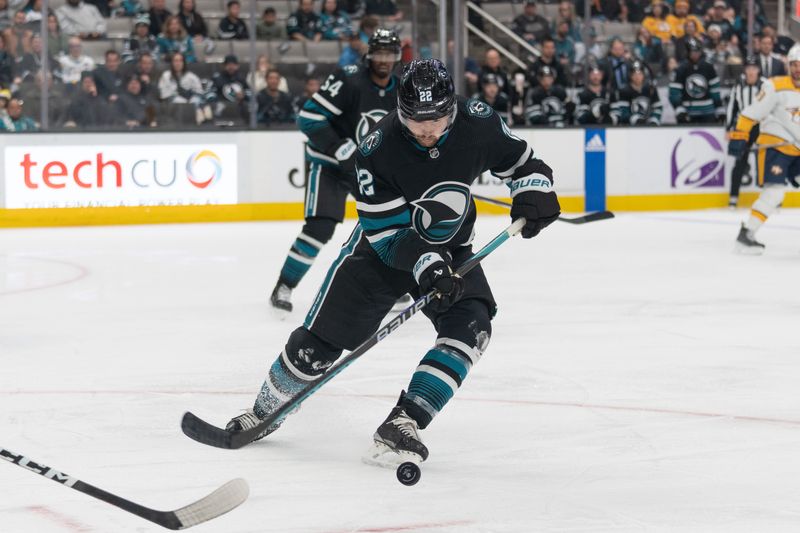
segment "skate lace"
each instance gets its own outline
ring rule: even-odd
[[[287,286],[282,284],[278,287],[277,292],[277,296],[279,300],[286,300],[290,299],[291,295],[292,289]]]
[[[407,418],[399,418],[392,421],[392,424],[406,437],[417,439],[416,429],[413,424],[411,420]]]

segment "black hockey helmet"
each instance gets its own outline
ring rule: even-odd
[[[743,63],[743,67],[752,66],[758,67],[760,70],[761,66],[761,65],[756,55],[748,55],[745,59]]]
[[[538,79],[547,76],[554,78],[556,77],[555,73],[553,68],[547,65],[542,65],[538,70],[537,75]]]
[[[647,75],[647,68],[641,60],[635,59],[630,62],[630,72],[641,72]]]
[[[393,30],[382,28],[378,28],[369,39],[368,43],[367,60],[370,60],[373,53],[380,50],[384,50],[389,51],[395,54],[395,62],[400,61],[401,55],[401,45],[400,40],[396,32]]]
[[[421,121],[436,120],[443,117],[449,116],[451,126],[456,114],[456,98],[454,84],[452,78],[442,62],[436,59],[416,59],[407,64],[403,69],[397,95],[398,103],[397,107],[400,120],[405,126],[407,120]]]
[[[686,49],[688,53],[695,52],[702,52],[703,49],[702,44],[699,40],[694,37],[689,37],[686,41]]]

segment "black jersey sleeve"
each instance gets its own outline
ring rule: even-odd
[[[422,239],[412,226],[410,205],[399,189],[395,186],[380,162],[386,156],[379,151],[383,132],[379,128],[365,138],[360,145],[356,158],[357,189],[354,193],[359,221],[370,245],[384,263],[393,268],[410,272],[422,254],[436,248]]]
[[[332,126],[332,123],[341,117],[352,107],[355,96],[353,86],[348,80],[349,74],[347,70],[341,69],[327,77],[317,93],[307,100],[298,115],[297,122],[300,129],[308,138],[311,144],[318,150],[326,154],[330,155],[337,144],[341,141],[341,137]]]
[[[512,133],[499,114],[495,113],[491,118],[492,122],[490,141],[486,143],[489,156],[487,160],[487,170],[510,186],[512,181],[529,177],[535,174],[542,174],[545,167],[549,173],[549,167],[541,160],[535,157],[533,149],[527,142]]]

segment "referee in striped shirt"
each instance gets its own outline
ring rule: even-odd
[[[754,56],[748,56],[744,65],[744,71],[739,81],[731,91],[726,114],[726,128],[729,141],[728,148],[728,155],[735,157],[735,163],[731,175],[731,189],[729,201],[729,206],[736,208],[738,201],[738,197],[743,175],[750,170],[748,161],[751,146],[758,137],[758,126],[756,125],[746,137],[734,131],[738,117],[741,111],[752,103],[760,91],[762,84],[766,79],[761,76],[761,69],[758,59]]]

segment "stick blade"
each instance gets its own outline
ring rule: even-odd
[[[232,449],[232,434],[229,432],[206,422],[190,412],[186,412],[183,416],[181,423],[181,428],[184,434],[190,438],[200,443],[211,446],[226,449]]]
[[[238,478],[226,483],[204,498],[177,510],[173,512],[180,522],[180,529],[185,529],[218,517],[234,509],[243,503],[249,497],[249,487],[244,479]]]
[[[615,215],[610,211],[598,211],[586,215],[573,218],[559,217],[559,220],[565,222],[572,224],[583,224],[603,220],[615,218]]]

